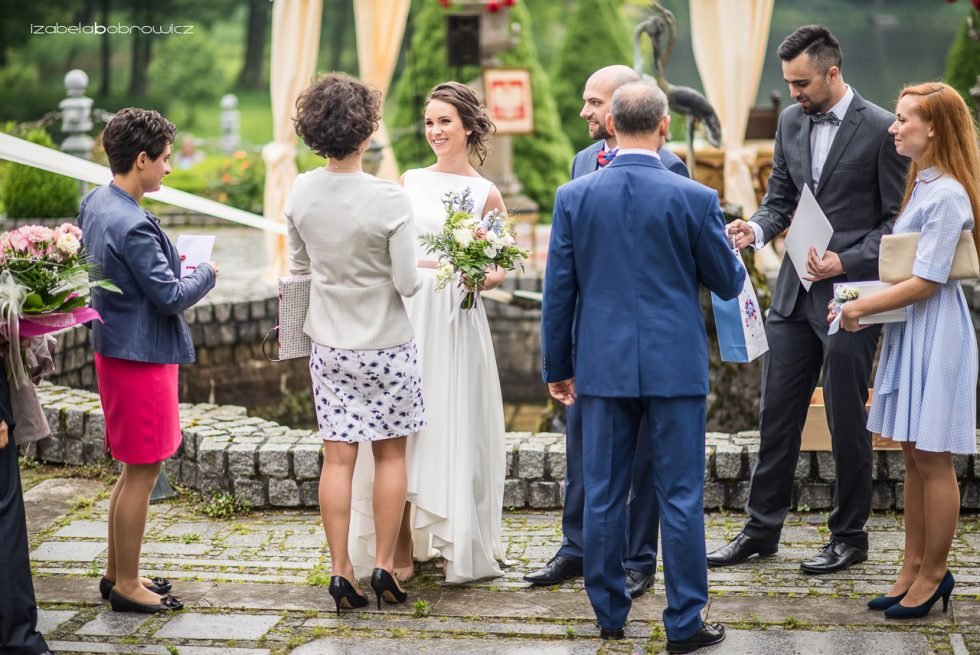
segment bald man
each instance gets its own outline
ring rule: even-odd
[[[538,585],[553,585],[582,574],[584,499],[581,414],[579,408],[573,405],[567,409],[565,496],[562,522],[563,542],[556,555],[542,568],[524,577],[525,581]],[[640,440],[632,476],[632,490],[627,517],[627,546],[624,563],[627,573],[627,592],[636,599],[651,588],[655,578],[659,516],[652,476],[651,457],[647,442]],[[607,124],[606,118],[610,113],[613,94],[624,84],[641,81],[640,75],[624,64],[603,67],[591,75],[585,85],[580,117],[586,120],[590,136],[596,142],[576,154],[572,167],[572,179],[601,170],[614,159],[619,148],[614,126]],[[681,159],[664,147],[659,152],[661,163],[670,171],[687,178],[690,174]]]

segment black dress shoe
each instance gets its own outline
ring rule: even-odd
[[[732,541],[707,555],[707,562],[709,567],[731,566],[741,563],[753,555],[763,557],[775,554],[778,550],[778,544],[753,538],[741,531]]]
[[[167,595],[162,597],[158,603],[147,604],[138,602],[122,595],[113,587],[109,598],[111,609],[116,612],[131,612],[152,614],[164,611],[173,611],[183,609],[183,603],[173,596]]]
[[[801,572],[809,574],[825,574],[844,570],[853,565],[866,561],[868,557],[868,550],[833,539],[814,557],[801,564]]]
[[[703,623],[697,632],[689,638],[684,640],[672,641],[668,640],[667,645],[667,649],[668,653],[688,653],[693,652],[703,647],[714,645],[722,642],[725,638],[725,627],[718,623],[711,624]]]
[[[598,624],[596,620],[595,625],[599,628],[600,634],[600,638],[604,640],[621,640],[625,638],[625,626],[617,628],[604,628]]]
[[[144,584],[145,588],[154,593],[161,595],[169,593],[172,589],[172,582],[161,577],[151,578],[149,585]],[[103,576],[100,581],[99,586],[100,594],[103,599],[108,600],[111,592],[116,583]]]
[[[570,559],[560,555],[556,555],[542,568],[523,577],[525,581],[535,585],[550,585],[559,584],[572,577],[581,576],[583,572],[581,560]]]
[[[642,596],[645,592],[653,587],[655,578],[655,573],[648,574],[638,570],[632,569],[627,569],[626,592],[634,599]]]

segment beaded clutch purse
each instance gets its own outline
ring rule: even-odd
[[[311,338],[302,331],[308,311],[311,280],[311,274],[302,275],[280,278],[278,291],[279,303],[278,325],[271,329],[263,341],[263,352],[267,341],[276,331],[278,346],[278,359],[272,359],[266,352],[266,357],[272,361],[276,361],[309,356],[311,352]]]

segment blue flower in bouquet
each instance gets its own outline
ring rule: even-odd
[[[437,289],[442,289],[455,278],[458,286],[466,289],[466,294],[460,306],[464,309],[475,307],[476,295],[485,280],[487,271],[494,267],[501,267],[512,271],[529,256],[530,251],[517,247],[512,225],[507,221],[504,213],[496,209],[489,212],[481,219],[474,215],[473,202],[469,187],[460,192],[451,192],[442,197],[447,216],[442,229],[438,234],[423,234],[420,238],[428,253],[436,255],[439,262],[436,273]]]

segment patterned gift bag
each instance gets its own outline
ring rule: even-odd
[[[712,305],[722,361],[729,362],[746,363],[752,361],[769,350],[760,307],[749,275],[747,274],[741,291],[737,298],[730,300],[722,300],[712,292]],[[744,268],[744,261],[736,248],[734,252]]]

